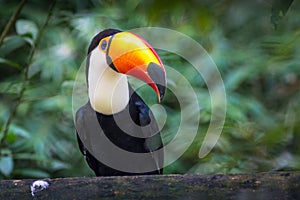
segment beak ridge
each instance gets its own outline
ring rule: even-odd
[[[166,76],[164,67],[160,59],[154,50],[144,39],[137,35],[127,32],[121,32],[114,35],[109,39],[108,44],[108,48],[106,54],[107,62],[110,67],[117,72],[130,75],[140,79],[152,87],[152,89],[157,93],[159,103],[163,98],[165,93],[166,87]]]

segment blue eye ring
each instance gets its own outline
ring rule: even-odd
[[[107,47],[107,42],[108,41],[104,40],[100,43],[102,44],[100,45],[102,50],[105,50]]]

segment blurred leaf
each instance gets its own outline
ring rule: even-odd
[[[9,54],[13,51],[21,47],[26,44],[25,40],[20,36],[16,35],[14,36],[10,36],[6,37],[3,43],[0,47],[0,56],[3,57]]]
[[[291,153],[284,151],[286,152],[281,153],[275,160],[277,165],[277,170],[281,170],[285,168],[290,169],[295,169],[299,166],[297,166],[297,162],[299,162],[298,158],[297,158],[293,155]]]
[[[278,29],[277,28],[279,22],[285,15],[291,5],[293,1],[294,0],[273,0],[272,9],[271,21],[274,27],[274,29]]]
[[[0,156],[0,172],[6,176],[9,176],[13,169],[13,163],[14,165],[11,153],[11,151],[7,149],[3,149],[2,151],[1,149]]]
[[[14,159],[19,160],[17,159],[24,160],[40,160],[37,156],[31,153],[16,153],[18,154],[14,154]]]
[[[252,70],[251,67],[240,67],[236,69],[231,71],[231,73],[230,73],[225,81],[225,85],[227,90],[233,90],[237,88],[247,77],[248,79],[249,74],[251,71]]]
[[[5,82],[0,82],[0,93],[18,94],[20,91],[22,87],[22,85],[25,83],[21,83]]]
[[[18,177],[22,176],[20,177],[24,177],[41,178],[45,178],[49,177],[49,173],[46,172],[42,170],[38,169],[34,169],[27,167],[29,168],[23,169],[19,169],[14,171],[14,175],[18,176]]]
[[[52,170],[56,170],[69,169],[70,167],[70,165],[65,162],[64,162],[57,160],[52,160],[51,164],[51,168]]]
[[[0,58],[0,64],[4,64],[9,66],[12,67],[16,68],[17,69],[21,69],[21,66],[19,64],[9,60],[2,58]]]
[[[28,20],[20,19],[16,21],[16,31],[19,35],[31,38],[33,41],[36,40],[38,33],[38,28],[36,24],[32,21]]]
[[[61,88],[62,86],[62,94],[67,95],[72,95],[73,91],[74,83],[74,81],[65,81],[63,82]]]
[[[7,134],[5,140],[10,143],[14,143],[16,141],[17,137],[14,133],[10,132],[7,132],[9,133]]]
[[[9,132],[11,132],[18,136],[20,136],[26,138],[30,138],[30,136],[31,134],[22,127],[12,124],[9,129]]]

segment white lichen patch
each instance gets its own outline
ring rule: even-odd
[[[35,181],[34,181],[30,187],[32,196],[34,196],[36,192],[41,191],[47,188],[48,188],[49,184],[47,181],[39,180]]]

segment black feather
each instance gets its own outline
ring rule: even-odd
[[[115,29],[107,29],[105,30],[100,32],[96,35],[93,38],[89,46],[88,50],[88,54],[94,49],[97,47],[101,39],[107,37],[111,35],[113,35],[119,32],[121,32],[121,30]]]

